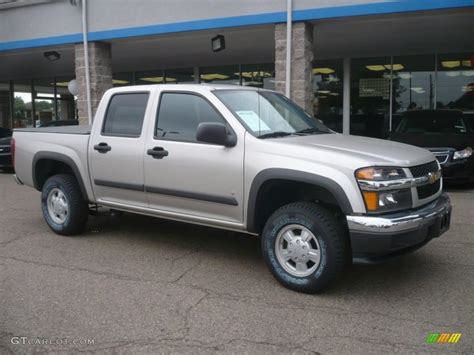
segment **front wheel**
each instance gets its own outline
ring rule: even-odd
[[[314,293],[323,289],[342,271],[348,258],[349,246],[347,234],[333,213],[321,206],[314,203],[302,202],[296,202],[282,207],[272,214],[265,225],[262,235],[262,252],[266,263],[277,280],[288,288],[301,292]]]
[[[88,219],[88,205],[81,193],[80,188],[74,176],[66,174],[61,174],[50,177],[43,186],[41,199],[43,216],[48,225],[55,233],[68,236],[78,234],[83,231]]]

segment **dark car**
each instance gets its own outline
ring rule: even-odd
[[[10,147],[12,132],[10,129],[2,128],[0,128],[0,169],[12,169],[11,149]]]
[[[391,140],[427,148],[436,156],[443,170],[443,176],[446,182],[467,183],[474,183],[474,156],[473,152],[474,144],[474,122],[471,114],[463,114],[463,112],[455,110],[420,110],[418,111],[411,111],[404,114],[395,130],[390,136]]]

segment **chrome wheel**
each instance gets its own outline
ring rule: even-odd
[[[275,241],[275,250],[278,262],[291,275],[299,277],[304,277],[310,275],[315,272],[320,264],[321,258],[321,249],[317,237],[308,229],[302,225],[294,224],[284,226],[278,234]]]
[[[47,199],[47,205],[48,213],[51,218],[55,223],[60,224],[64,224],[68,216],[69,212],[69,206],[68,201],[63,191],[58,188],[53,188],[49,193]]]

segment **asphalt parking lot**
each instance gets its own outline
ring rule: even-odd
[[[298,294],[281,287],[267,270],[260,255],[260,243],[257,237],[128,214],[118,218],[103,216],[91,218],[86,233],[78,237],[61,237],[53,234],[42,220],[39,193],[29,188],[17,186],[9,174],[0,174],[0,353],[55,352],[71,351],[111,353],[208,353],[212,352],[255,353],[354,353],[366,354],[397,353],[474,353],[474,190],[451,190],[450,194],[454,208],[451,231],[415,253],[380,266],[354,266],[327,292],[317,295]],[[434,332],[463,333],[459,344],[425,344],[427,335]],[[36,344],[46,339],[50,344]]]

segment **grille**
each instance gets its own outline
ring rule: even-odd
[[[410,171],[415,178],[424,176],[431,172],[435,172],[438,171],[438,165],[436,161],[432,161],[432,162],[426,164],[415,166],[410,168]]]
[[[449,159],[449,155],[447,154],[443,155],[435,155],[436,159],[438,160],[440,164],[445,164],[448,160]]]
[[[437,180],[437,181],[431,184],[421,186],[417,187],[418,197],[420,199],[424,199],[429,197],[437,193],[440,189],[440,179]]]

